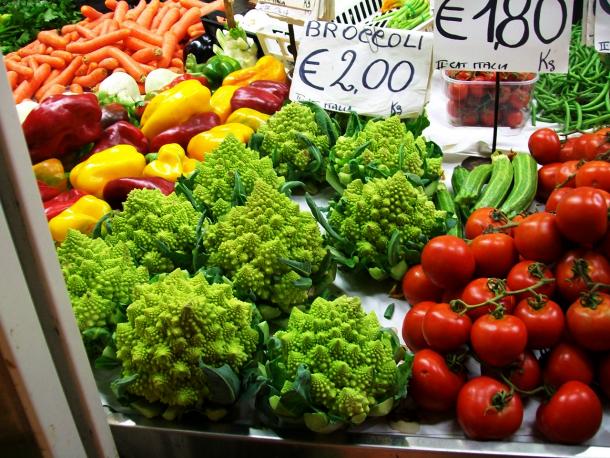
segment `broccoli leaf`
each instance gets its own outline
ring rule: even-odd
[[[240,386],[240,380],[231,367],[225,364],[220,367],[215,367],[209,366],[201,362],[200,366],[204,372],[207,378],[207,384],[209,391],[209,400],[214,403],[222,405],[231,405],[236,401],[239,394]]]

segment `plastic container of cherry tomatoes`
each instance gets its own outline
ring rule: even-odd
[[[493,127],[494,122],[495,86],[496,72],[444,71],[443,75],[447,112],[450,123],[455,126],[466,126]],[[499,120],[498,125],[515,129],[521,128],[529,118],[531,111],[531,104],[535,84],[538,79],[538,75],[534,73],[524,73],[500,72],[499,111],[498,116]]]

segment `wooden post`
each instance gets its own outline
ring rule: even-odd
[[[234,17],[233,6],[234,0],[224,0],[225,11],[225,15],[227,20],[227,25],[229,29],[234,28],[236,25]]]

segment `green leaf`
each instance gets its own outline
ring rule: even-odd
[[[425,112],[416,118],[408,119],[403,119],[402,121],[405,125],[407,129],[413,133],[414,137],[418,137],[422,135],[423,131],[431,124]]]
[[[280,310],[276,307],[271,306],[267,305],[257,305],[257,307],[264,320],[268,321],[272,320],[281,316],[281,310]]]
[[[297,261],[284,258],[279,258],[279,262],[290,267],[294,271],[300,275],[305,276],[309,276],[312,272],[311,263],[304,261]]]
[[[313,410],[310,393],[311,385],[311,374],[306,365],[302,364],[297,368],[297,373],[291,389],[281,395],[281,404],[294,415],[298,417],[302,416],[307,411]]]
[[[164,405],[157,403],[153,404],[148,402],[144,400],[139,399],[130,403],[130,407],[137,411],[141,415],[147,418],[151,419],[160,416],[164,409]]]
[[[329,251],[332,255],[332,259],[336,261],[337,263],[345,266],[351,269],[355,268],[358,262],[358,257],[348,257],[335,248],[333,247],[329,247]]]
[[[138,374],[134,374],[116,379],[112,381],[110,387],[112,392],[115,396],[119,402],[123,403],[127,402],[130,395],[127,393],[127,388],[138,379]]]
[[[115,349],[110,346],[106,346],[103,351],[101,356],[96,359],[94,363],[94,366],[99,369],[109,369],[117,367],[121,365],[121,362],[117,359]]]
[[[346,130],[344,135],[347,137],[351,137],[355,136],[363,130],[363,124],[357,112],[350,112]]]
[[[342,237],[332,228],[323,215],[321,211],[317,206],[312,197],[307,193],[306,196],[306,202],[310,209],[314,217],[330,236],[334,238],[340,242],[346,242],[346,240]]]
[[[204,372],[207,378],[207,384],[209,391],[209,398],[212,403],[223,405],[231,405],[236,401],[239,394],[240,384],[240,380],[231,367],[225,364],[220,367],[212,367],[200,362],[199,366]]]
[[[400,261],[401,257],[401,235],[399,230],[395,229],[392,233],[390,239],[388,243],[387,255],[388,259],[388,263],[392,266],[396,264]]]
[[[392,319],[395,309],[395,303],[390,303],[386,308],[385,312],[384,313],[384,318],[388,320]]]
[[[433,158],[442,157],[443,155],[442,149],[441,149],[439,145],[434,142],[431,141],[427,141],[429,142],[426,142],[426,154],[428,158]]]
[[[305,277],[300,277],[299,279],[294,281],[293,284],[296,287],[302,289],[306,289],[306,290],[312,287],[313,283],[311,278]]]
[[[91,237],[94,238],[98,238],[106,235],[110,235],[112,232],[111,218],[114,216],[115,211],[110,211],[100,218],[94,227]]]
[[[368,271],[372,278],[378,281],[384,280],[388,278],[388,275],[386,271],[381,268],[377,267],[373,267],[368,269]]]
[[[321,153],[318,147],[314,144],[310,138],[303,134],[297,131],[296,136],[304,145],[306,149],[310,153],[313,158],[307,166],[307,170],[313,173],[319,170],[323,166],[323,161]]]
[[[264,138],[263,134],[258,133],[256,133],[252,135],[248,144],[248,147],[256,151],[260,151]]]
[[[246,200],[246,192],[239,174],[236,170],[234,173],[234,186],[232,196],[232,206],[240,206],[245,204]]]
[[[368,415],[371,417],[380,417],[388,415],[394,406],[394,399],[391,397],[380,403],[373,406],[370,410]]]
[[[329,417],[326,413],[320,412],[313,413],[304,413],[303,418],[304,422],[307,428],[314,432],[318,433],[327,434],[334,432],[346,425],[346,423],[342,421],[338,421]]]
[[[302,188],[306,187],[304,183],[300,181],[285,181],[281,186],[279,190],[279,192],[280,192],[290,197],[292,193],[292,189],[303,187]]]
[[[415,186],[419,186],[423,187],[424,185],[422,178],[415,174],[411,173],[406,173],[405,175],[408,180]]]
[[[394,397],[397,400],[406,397],[408,390],[408,383],[412,373],[413,359],[413,354],[407,353],[403,362],[397,366],[397,388],[396,393]]]
[[[326,178],[325,176],[327,182],[339,195],[343,195],[345,189],[341,183],[337,174],[331,164],[328,164],[326,171]]]

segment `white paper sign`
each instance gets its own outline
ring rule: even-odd
[[[594,33],[595,37],[594,42],[596,50],[602,53],[610,53],[610,0],[596,0],[595,19]]]
[[[362,115],[385,116],[395,114],[405,117],[421,114],[426,101],[431,72],[433,39],[431,33],[358,26],[310,20],[306,25],[299,47],[291,86],[290,99],[294,101],[315,101],[329,111],[355,111]]]
[[[285,19],[289,22],[304,22],[310,19],[316,19],[319,13],[320,0],[259,0],[256,5],[256,9],[260,10],[270,15]]]
[[[569,48],[573,7],[573,0],[435,0],[435,29],[434,40],[435,68],[492,71],[539,72],[551,72],[566,73],[568,69]]]

